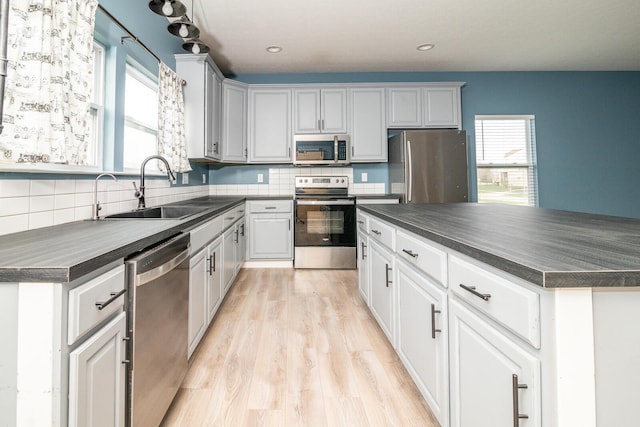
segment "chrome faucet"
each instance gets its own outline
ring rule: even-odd
[[[94,181],[93,192],[93,213],[92,220],[99,220],[99,212],[102,208],[97,198],[97,192],[98,180],[102,177],[106,176],[110,177],[117,182],[117,178],[112,174],[106,173],[102,173],[97,176]]]
[[[157,159],[162,161],[165,165],[167,170],[167,176],[170,182],[176,180],[175,176],[172,171],[168,162],[165,158],[159,155],[152,155],[143,160],[141,165],[140,176],[140,184],[138,189],[133,181],[133,185],[135,190],[135,197],[138,198],[138,205],[137,209],[143,209],[146,207],[145,200],[145,167],[148,162],[153,159]]]

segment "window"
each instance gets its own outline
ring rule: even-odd
[[[157,84],[133,66],[128,63],[126,67],[125,90],[125,112],[123,164],[124,169],[138,169],[145,158],[158,153],[157,144],[157,123],[158,119],[157,94]],[[148,167],[152,169],[155,163],[151,162]]]
[[[537,183],[534,116],[475,116],[475,124],[478,203],[500,203],[533,206],[537,206]]]
[[[102,166],[102,157],[103,137],[104,109],[105,53],[105,48],[100,44],[94,41],[93,89],[90,110],[90,142],[87,155],[87,161],[90,166]]]

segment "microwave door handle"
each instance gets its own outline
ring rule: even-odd
[[[338,143],[338,136],[336,135],[334,135],[334,163],[337,163],[339,158]]]

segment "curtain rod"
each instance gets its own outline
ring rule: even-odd
[[[97,7],[109,18],[117,25],[132,39],[139,45],[148,53],[159,63],[162,63],[161,59],[136,36],[123,24],[109,12],[100,4],[98,3]],[[182,79],[182,86],[186,85],[186,81]],[[123,42],[126,37],[121,37],[121,44]]]
[[[104,13],[125,32],[126,32],[128,36],[138,43],[141,47],[153,57],[155,58],[158,63],[162,62],[160,58],[152,51],[141,41],[127,28],[116,18],[109,12],[100,4],[97,4],[98,8]]]

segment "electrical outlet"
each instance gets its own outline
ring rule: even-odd
[[[207,180],[206,178],[206,174],[203,173],[202,176],[202,184],[206,184]]]
[[[262,173],[258,173],[257,176],[257,182],[259,183],[263,183],[264,181],[264,175]]]
[[[189,184],[189,174],[187,173],[182,173],[182,184],[185,185]]]
[[[368,174],[365,172],[364,171],[361,175],[361,181],[363,182],[367,182],[368,180]]]

